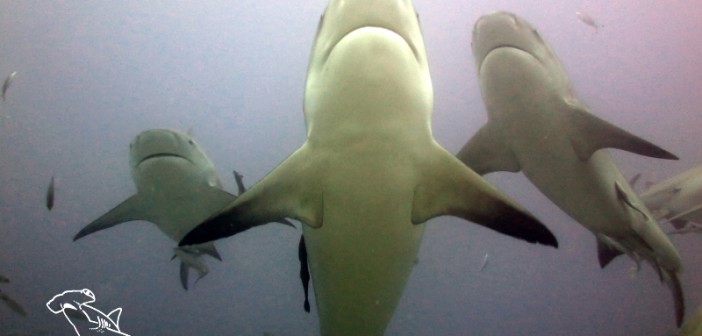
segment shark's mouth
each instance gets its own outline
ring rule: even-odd
[[[518,50],[534,57],[531,53],[524,49],[515,45],[509,44],[499,44],[487,51],[482,58],[480,62],[479,70],[482,69],[482,66],[485,61],[488,57],[489,55],[498,50],[503,49],[511,49]]]
[[[343,34],[340,34],[339,37],[335,39],[333,43],[329,45],[324,55],[324,60],[328,59],[330,55],[337,46],[342,41],[351,34],[360,30],[367,29],[379,31],[383,31],[397,36],[401,38],[411,50],[417,60],[421,59],[420,58],[419,53],[416,46],[412,43],[410,39],[405,36],[401,33],[389,28],[377,25],[368,25],[364,26],[357,27]]]
[[[138,162],[137,166],[147,161],[152,159],[169,157],[176,158],[184,159],[185,160],[192,163],[192,161],[186,157],[173,153],[155,153],[147,156],[143,158]]]

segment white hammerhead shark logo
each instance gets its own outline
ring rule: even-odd
[[[89,331],[103,333],[107,331],[117,335],[131,336],[120,331],[119,324],[122,308],[116,308],[108,314],[106,314],[88,304],[95,302],[95,295],[90,289],[83,289],[81,290],[67,290],[60,294],[55,295],[51,300],[46,303],[48,309],[55,314],[63,314],[76,332],[76,335],[81,336],[81,335],[72,318],[78,319],[82,319],[94,324],[94,327],[88,329]]]

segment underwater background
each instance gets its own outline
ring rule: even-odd
[[[72,237],[86,225],[136,192],[128,166],[128,145],[135,135],[146,129],[168,127],[191,132],[215,164],[226,190],[236,193],[232,168],[243,174],[247,186],[256,182],[305,142],[302,102],[307,65],[318,21],[327,0],[285,1],[22,1],[0,0],[0,79],[17,70],[5,102],[0,102],[0,273],[12,281],[0,287],[30,312],[24,318],[0,302],[0,335],[24,331],[44,335],[74,335],[64,317],[52,314],[44,304],[63,290],[89,288],[97,295],[94,306],[106,312],[122,307],[121,330],[131,335],[318,335],[318,322],[313,298],[311,314],[304,313],[297,247],[301,230],[271,224],[216,242],[224,262],[207,258],[210,273],[186,292],[180,286],[177,261],[170,262],[174,243],[150,223],[129,222],[73,242]],[[434,87],[433,133],[438,142],[454,154],[486,121],[470,46],[473,23],[484,13],[508,9],[533,23],[559,56],[578,95],[599,116],[676,154],[680,161],[657,160],[615,150],[611,153],[626,177],[641,173],[643,181],[657,182],[702,164],[702,3],[695,0],[667,1],[522,1],[417,1]],[[558,250],[520,241],[456,218],[444,217],[428,221],[418,260],[386,335],[669,335],[676,331],[671,294],[648,264],[637,273],[634,261],[623,255],[603,270],[598,266],[595,237],[552,204],[520,174],[494,173],[485,177],[519,202],[549,227],[561,243]],[[702,303],[702,235],[671,235],[683,259],[683,283],[689,315]],[[52,175],[56,177],[55,204],[51,212],[45,207],[45,194]],[[588,14],[603,26],[596,30],[576,18],[577,10]],[[487,253],[488,263],[480,270]]]

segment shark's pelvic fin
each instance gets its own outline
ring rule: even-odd
[[[222,262],[222,258],[220,254],[216,248],[214,244],[210,243],[206,244],[203,244],[197,248],[199,249],[198,250]]]
[[[588,160],[595,151],[605,148],[615,148],[650,157],[663,159],[678,160],[676,156],[654,144],[622,129],[588,112],[586,108],[579,106],[568,105],[572,108],[567,109],[570,129],[564,131],[571,135],[570,139],[572,146],[580,160],[584,161]]]
[[[457,155],[456,157],[480,175],[484,175],[488,173],[497,171],[518,172],[521,170],[521,166],[509,146],[504,143],[504,137],[498,136],[496,132],[492,130],[491,123],[489,122],[479,130],[464,146]]]
[[[598,239],[597,242],[598,260],[601,268],[605,268],[612,260],[619,256],[623,254],[622,252],[617,249],[610,246],[604,243]]]
[[[554,235],[542,224],[516,203],[504,197],[492,186],[483,180],[449,153],[441,149],[425,159],[424,174],[415,190],[412,211],[412,222],[416,224],[422,223],[432,218],[444,215],[450,215],[462,218],[507,235],[533,243],[537,243],[557,247],[558,243]]]

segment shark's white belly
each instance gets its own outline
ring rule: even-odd
[[[317,229],[303,226],[319,313],[322,335],[382,335],[399,301],[416,259],[425,224],[417,225],[411,224],[414,173],[411,164],[402,159],[391,160],[392,153],[376,153],[366,156],[333,159],[336,166],[329,167],[325,182],[324,197],[324,215],[322,227]],[[374,155],[387,156],[382,160],[377,160]]]

